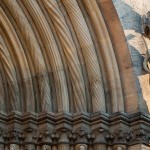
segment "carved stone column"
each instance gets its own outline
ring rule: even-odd
[[[9,146],[7,145],[5,145],[5,150],[9,150]]]
[[[111,140],[113,137],[112,136],[108,134],[106,139],[106,137],[107,131],[105,129],[99,128],[101,129],[97,129],[93,131],[95,136],[93,143],[94,150],[106,150],[107,148],[107,140],[109,139],[108,143],[112,141]]]
[[[3,129],[1,129],[0,132],[0,149],[3,150],[4,150],[4,143],[5,145],[4,139],[4,135],[5,133]]]
[[[10,150],[20,150],[19,147],[19,145],[15,144],[10,144]]]
[[[45,150],[51,150],[52,149],[51,144],[52,146],[52,138],[51,140],[52,129],[51,129],[47,127],[45,128],[46,127],[42,128],[39,130],[38,139],[38,143],[40,146],[39,145],[39,150],[42,150],[40,149]]]
[[[109,146],[108,145],[107,150],[113,150],[112,147],[113,146]]]
[[[35,147],[35,145],[31,144],[26,144],[25,146],[25,150],[36,150]]]
[[[74,150],[75,149],[74,144],[77,137],[75,136],[77,135],[70,134],[69,137],[70,143],[69,141],[70,145],[70,150]]]
[[[59,135],[55,133],[54,132],[51,136],[53,145],[52,148],[52,150],[57,150],[59,148],[57,147],[58,143]]]
[[[57,150],[57,146],[55,145],[53,145],[52,148],[52,150]]]
[[[58,146],[58,150],[70,150],[70,148],[69,144],[59,144]]]
[[[37,145],[39,146],[36,146],[36,150],[41,150],[41,146]]]
[[[94,150],[106,150],[106,145],[104,144],[94,144]]]
[[[77,137],[75,141],[76,146],[75,144],[75,150],[78,148],[79,150],[81,149],[79,148],[83,148],[81,150],[85,150],[84,149],[86,150],[87,148],[88,141],[88,137],[90,137],[89,133],[89,129],[84,127],[79,127],[81,128],[78,128],[73,131],[73,135],[74,135]]]
[[[67,129],[65,130],[66,129],[60,131],[60,137],[58,143],[58,150],[70,150],[69,139],[69,131]]]
[[[38,136],[36,127],[29,127],[25,129],[23,134],[24,134],[25,139],[24,140],[25,150],[36,150],[36,147]]]
[[[128,147],[128,150],[149,150],[149,146],[147,146],[143,144],[135,144],[137,145],[132,145]]]
[[[75,146],[75,150],[87,150],[88,146],[85,144],[78,144]]]
[[[0,144],[0,149],[3,150],[4,150],[4,144]]]
[[[51,150],[51,146],[47,145],[43,145],[42,148],[42,150]]]
[[[125,131],[120,129],[120,130],[115,133],[114,134],[115,138],[113,142],[114,143],[113,150],[126,150],[126,145],[127,141],[126,132]]]
[[[113,148],[113,150],[126,150],[126,146],[124,145],[114,145]]]
[[[22,145],[21,145],[19,150],[24,150],[24,146]]]

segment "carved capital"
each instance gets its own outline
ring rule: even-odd
[[[24,142],[27,143],[33,143],[33,144],[37,143],[38,137],[38,133],[37,129],[33,128],[29,128],[31,127],[24,129],[22,136],[24,138]]]
[[[74,134],[77,138],[75,142],[76,143],[84,143],[84,144],[88,143],[88,135],[90,135],[90,131],[86,128],[81,127],[79,128],[74,131],[73,132],[73,136]],[[90,136],[89,137],[90,139]]]
[[[60,129],[56,132],[58,133],[60,137],[58,141],[59,144],[69,144],[70,141],[69,136],[71,132],[70,130],[66,128],[61,128],[63,129]]]
[[[60,136],[58,133],[55,132],[51,134],[51,137],[54,145],[58,143],[58,138],[59,140]]]
[[[126,144],[127,142],[127,132],[129,132],[122,129],[120,129],[114,133],[114,136],[115,138],[113,143],[118,144]]]
[[[47,128],[44,128],[40,130],[38,136],[38,143],[43,144],[49,144],[47,145],[52,144],[52,140],[51,136],[53,133],[53,131]]]
[[[105,139],[106,138],[108,144],[110,144],[108,145],[112,144],[115,138],[113,134],[109,132],[105,135]]]
[[[17,143],[21,142],[22,135],[22,131],[19,131],[21,130],[14,128],[9,129],[8,132],[7,130],[3,136],[5,140],[5,142],[13,143]]]
[[[109,140],[108,137],[109,139],[108,135],[109,137],[108,132],[108,131],[102,128],[100,128],[95,130],[91,133],[93,133],[95,137],[93,141],[94,144],[107,144],[107,140]]]

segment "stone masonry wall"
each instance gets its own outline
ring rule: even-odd
[[[150,0],[113,0],[113,2],[117,11],[119,17],[124,30],[125,36],[127,41],[128,47],[130,51],[132,62],[132,66],[131,66],[134,71],[135,75],[135,78],[137,78],[137,92],[139,96],[139,99],[143,97],[150,111],[150,100],[149,102],[150,94],[150,77],[148,73],[143,70],[143,62],[146,51],[150,46],[150,42],[142,36],[141,22],[141,18],[144,14],[145,16],[147,12],[150,11]]]

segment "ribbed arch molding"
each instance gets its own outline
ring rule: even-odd
[[[120,111],[124,112],[124,106],[121,82],[117,63],[112,45],[103,17],[96,1],[97,0],[14,0],[1,0],[0,5],[0,72],[0,84],[0,88],[4,89],[0,92],[0,98],[1,104],[5,107],[0,107],[0,111],[7,112],[15,111],[24,112],[33,112],[37,113],[44,112],[68,112],[72,113],[79,112],[86,112],[90,113],[99,112],[114,113]]]

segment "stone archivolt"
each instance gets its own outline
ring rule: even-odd
[[[99,0],[0,0],[0,82],[0,86],[1,90],[0,95],[0,149],[23,150],[42,150],[71,150],[82,150],[93,149],[98,150],[102,149],[105,150],[113,147],[114,150],[125,150],[127,146],[140,143],[148,145],[149,141],[149,132],[147,123],[149,117],[141,113],[137,113],[130,115],[125,114],[129,109],[124,106],[126,94],[125,83],[121,82],[120,69],[117,64],[118,60],[114,51],[111,39],[100,8],[99,7]],[[140,121],[136,121],[138,117]]]
[[[80,4],[75,0],[63,0],[59,2],[55,0],[32,1],[2,0],[1,3],[0,15],[1,23],[1,60],[3,76],[1,73],[1,78],[6,78],[4,83],[5,87],[5,92],[3,93],[3,97],[7,97],[4,103],[10,103],[9,107],[3,108],[5,112],[15,111],[26,112],[59,112],[63,111],[70,112],[96,112],[100,111],[104,112],[108,112],[108,107],[111,108],[109,112],[113,112],[124,111],[123,96],[121,83],[117,64],[108,32],[99,8],[95,0],[79,2]],[[97,39],[97,46],[96,46],[93,39]],[[109,93],[106,100],[105,93]],[[106,106],[107,99],[109,99],[108,106]]]

